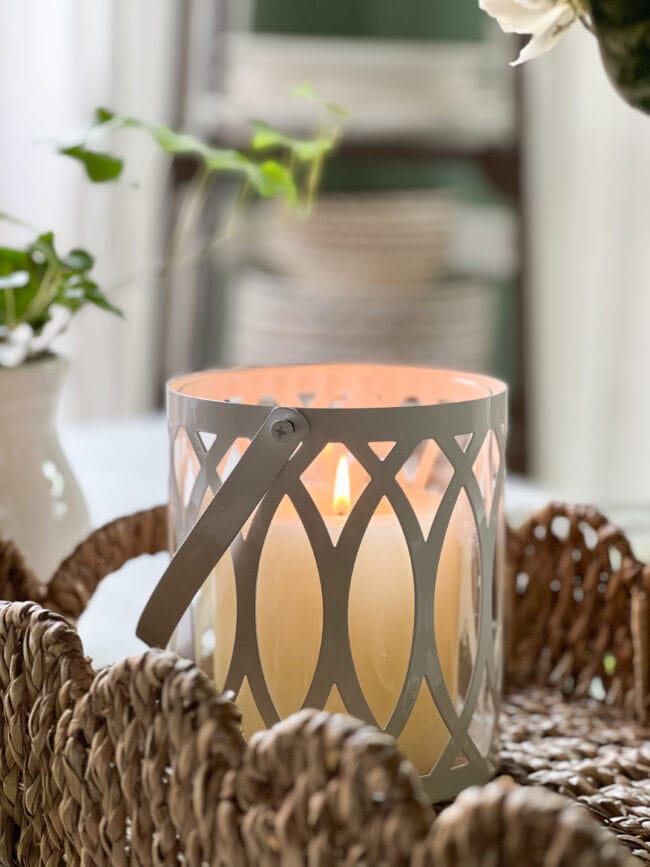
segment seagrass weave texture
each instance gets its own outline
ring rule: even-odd
[[[624,534],[594,508],[551,504],[514,531],[509,532],[506,595],[507,616],[506,678],[509,689],[521,689],[533,683],[557,688],[567,695],[603,697],[607,705],[620,708],[640,722],[647,721],[650,700],[648,659],[650,568],[636,559]]]
[[[0,604],[0,862],[4,864],[163,865],[415,865],[419,867],[619,867],[634,863],[623,847],[582,808],[542,788],[519,787],[505,777],[481,789],[468,791],[436,819],[415,770],[400,755],[392,739],[352,718],[305,710],[244,743],[237,709],[194,664],[167,652],[151,651],[96,673],[85,656],[75,629],[66,619],[23,599],[33,598],[71,619],[79,615],[100,579],[132,557],[165,548],[165,510],[159,509],[118,521],[97,532],[64,563],[47,589],[40,587],[11,545],[0,546],[0,595],[11,601]],[[633,657],[610,675],[611,661],[592,668],[617,706],[603,713],[602,741],[620,725],[632,749],[618,752],[613,744],[599,743],[604,753],[584,756],[598,711],[578,697],[569,705],[548,689],[509,698],[504,721],[504,767],[521,782],[538,781],[579,798],[592,795],[585,803],[633,849],[643,851],[644,820],[638,812],[630,826],[612,821],[614,813],[636,806],[601,791],[604,783],[618,784],[625,775],[646,802],[644,745],[634,739],[640,723],[623,721],[644,697]],[[563,584],[576,569],[577,558],[563,559],[564,548],[554,533],[530,547],[527,535],[554,519],[542,514],[510,538],[510,607],[516,623],[534,580],[548,580],[550,573],[534,571],[539,557]],[[576,641],[568,635],[563,650],[558,639],[547,651],[548,635],[530,642],[526,672],[539,682],[552,680],[556,662],[535,664],[534,653],[561,660],[568,648],[576,685],[583,665],[593,665],[589,650],[599,646],[601,631],[589,629]],[[637,607],[613,590],[616,607],[606,634],[617,639],[601,653],[637,652],[631,624]],[[565,744],[557,729],[564,725],[561,707],[580,709]],[[619,582],[621,589],[644,588],[638,568],[634,580]],[[525,641],[524,632],[511,635],[511,653]],[[600,517],[590,512],[586,522],[601,533]],[[572,511],[557,509],[552,514],[580,522]],[[608,587],[616,586],[618,571],[611,565]],[[552,616],[558,591],[552,590],[547,615]],[[577,775],[578,785],[573,789],[566,783]],[[619,673],[623,687],[613,691]],[[527,587],[518,575],[529,575]]]

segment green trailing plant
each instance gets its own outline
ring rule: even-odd
[[[93,257],[84,249],[73,249],[63,257],[56,251],[54,235],[50,232],[40,235],[23,249],[0,247],[0,317],[5,327],[10,329],[22,322],[28,322],[36,331],[46,325],[48,311],[52,304],[58,304],[74,313],[86,304],[91,304],[113,313],[119,314],[118,308],[111,304],[91,276],[94,263]]]
[[[340,133],[339,121],[345,113],[336,106],[324,102],[329,122],[310,137],[301,138],[289,136],[261,121],[252,121],[252,135],[248,147],[243,150],[213,147],[195,137],[162,124],[150,123],[102,108],[96,110],[91,123],[80,133],[57,145],[58,153],[80,163],[89,181],[102,184],[116,182],[124,175],[125,163],[122,157],[100,147],[101,139],[123,130],[131,130],[148,135],[162,152],[170,157],[193,157],[197,162],[197,170],[185,211],[178,222],[176,243],[171,246],[178,262],[181,241],[190,235],[197,215],[215,178],[225,174],[235,178],[239,189],[237,198],[239,206],[253,198],[280,199],[293,209],[307,210],[313,203],[326,159],[337,145]],[[64,255],[57,251],[53,232],[39,233],[7,214],[0,212],[0,220],[20,225],[33,236],[21,247],[0,246],[0,366],[14,366],[48,351],[52,340],[66,327],[72,315],[88,304],[117,315],[122,313],[93,278],[94,258],[87,250],[74,249]],[[189,252],[183,260],[193,259],[205,253],[205,246]],[[304,98],[319,99],[309,88],[301,88]]]
[[[94,259],[86,250],[74,249],[63,256],[57,251],[53,232],[39,234],[22,247],[0,246],[0,366],[16,366],[28,358],[46,353],[52,341],[68,324],[73,314],[89,304],[121,316],[119,309],[109,301],[92,276]],[[4,221],[18,222],[3,214],[0,218]]]

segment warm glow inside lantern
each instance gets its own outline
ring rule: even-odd
[[[197,660],[222,688],[232,690],[241,709],[247,736],[306,706],[353,714],[393,734],[423,777],[433,799],[446,800],[468,784],[485,781],[494,771],[493,756],[501,675],[500,586],[506,399],[504,384],[484,376],[419,368],[340,365],[209,372],[174,380],[169,387],[169,413],[172,448],[171,521],[173,545],[193,568],[209,563],[203,584],[175,631],[173,647]],[[152,599],[148,622],[156,623],[156,607]]]

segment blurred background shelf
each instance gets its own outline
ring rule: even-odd
[[[312,132],[319,119],[319,106],[305,100],[287,98],[305,81],[318,93],[342,105],[350,115],[345,125],[346,145],[370,142],[374,145],[419,144],[471,150],[512,147],[516,140],[515,119],[502,52],[495,43],[449,43],[380,39],[361,39],[269,34],[229,33],[222,41],[222,88],[199,90],[188,104],[188,121],[205,135],[245,143],[249,132],[248,119],[258,117],[295,135]]]
[[[371,359],[477,369],[503,376],[511,386],[510,466],[524,472],[527,459],[523,333],[524,261],[519,253],[524,221],[520,139],[520,104],[505,42],[483,17],[475,0],[438,4],[417,0],[398,5],[386,0],[334,0],[326,6],[291,0],[258,0],[242,5],[222,0],[219,4],[194,2],[187,38],[187,88],[183,118],[185,125],[221,146],[243,147],[250,138],[249,119],[258,117],[292,135],[310,135],[323,120],[322,106],[294,94],[306,82],[322,97],[346,109],[341,145],[326,170],[320,200],[310,220],[282,222],[272,208],[260,207],[235,242],[216,251],[195,294],[195,316],[210,324],[184,366]],[[177,166],[178,188],[191,176],[191,166]],[[205,215],[206,233],[215,221],[216,203]],[[222,322],[215,339],[214,321]],[[223,202],[223,188],[213,200]]]

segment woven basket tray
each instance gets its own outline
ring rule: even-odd
[[[99,530],[64,562],[46,589],[39,585],[11,543],[0,545],[0,612],[0,863],[15,865],[309,865],[414,865],[418,867],[620,867],[650,860],[650,747],[646,746],[649,701],[648,636],[650,569],[635,560],[625,536],[593,509],[550,506],[509,535],[507,591],[507,693],[502,720],[502,777],[486,787],[467,791],[437,817],[426,800],[417,775],[390,738],[351,718],[306,710],[244,743],[237,708],[191,663],[167,652],[151,651],[95,673],[73,626],[101,579],[133,557],[162,550],[166,543],[165,510],[160,508],[119,520]]]

